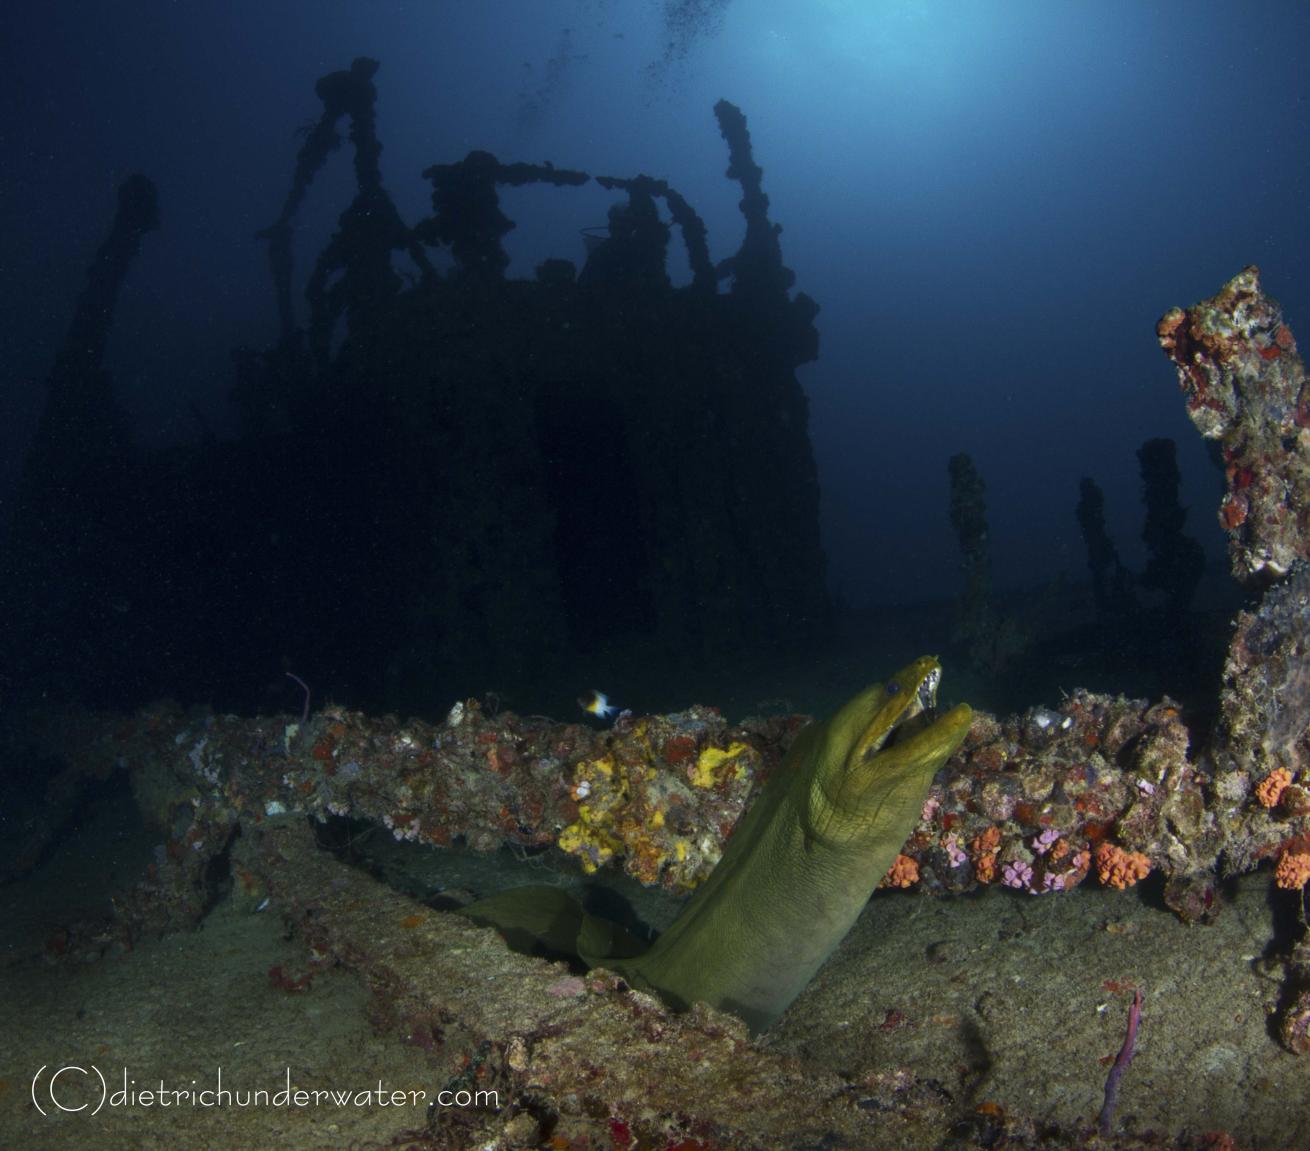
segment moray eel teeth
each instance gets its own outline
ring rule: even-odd
[[[941,672],[940,667],[935,667],[927,674],[919,688],[918,695],[921,707],[928,708],[935,707],[936,691],[941,679]]]
[[[464,910],[472,919],[506,929],[530,918],[548,919],[560,937],[577,937],[576,953],[591,966],[604,966],[681,1009],[699,1000],[738,1014],[757,1032],[770,1026],[802,990],[846,934],[918,822],[933,776],[965,739],[973,715],[966,704],[936,716],[935,701],[942,670],[935,657],[921,657],[890,679],[866,688],[827,720],[805,728],[734,830],[718,866],[690,898],[673,924],[643,954],[632,939],[614,936],[557,889],[515,889]]]

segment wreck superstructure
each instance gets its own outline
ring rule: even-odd
[[[362,58],[317,83],[323,114],[305,136],[281,213],[259,236],[267,243],[280,322],[275,346],[236,353],[241,438],[151,454],[117,441],[115,501],[98,516],[103,542],[91,565],[136,572],[133,611],[66,618],[41,600],[41,588],[67,551],[57,540],[10,585],[32,622],[13,646],[28,682],[122,703],[164,692],[252,705],[238,684],[261,685],[293,664],[338,698],[418,709],[472,684],[520,691],[590,652],[620,650],[688,661],[805,643],[822,633],[827,616],[816,472],[797,365],[817,357],[816,304],[791,287],[742,114],[724,100],[716,108],[748,225],[740,253],[713,265],[704,223],[678,191],[650,176],[596,178],[622,195],[580,269],[567,259],[545,260],[531,280],[508,279],[499,187],[540,182],[568,191],[591,177],[549,164],[504,163],[485,151],[427,168],[434,213],[411,226],[403,222],[382,182],[374,115],[376,62]],[[354,152],[357,193],[308,274],[306,323],[295,321],[293,224],[316,174],[338,145],[343,120]],[[80,493],[32,458],[15,540],[50,536],[50,508]],[[675,227],[687,247],[691,281],[673,285],[664,260]],[[95,434],[52,423],[46,441]],[[67,656],[88,646],[98,653],[92,669]],[[234,619],[243,620],[241,645],[229,642]]]

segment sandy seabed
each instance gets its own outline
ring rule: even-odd
[[[1270,947],[1296,924],[1297,895],[1276,890],[1263,871],[1228,886],[1223,912],[1213,926],[1184,926],[1146,890],[1120,893],[1085,886],[1070,894],[1037,897],[998,889],[942,900],[914,893],[880,892],[813,984],[762,1044],[853,1080],[897,1067],[939,1085],[959,1115],[986,1104],[1075,1128],[1094,1125],[1108,1068],[1122,1041],[1132,986],[1145,995],[1137,1057],[1122,1079],[1117,1120],[1122,1131],[1228,1131],[1244,1151],[1310,1149],[1310,1062],[1279,1047],[1269,1018],[1281,990]],[[151,850],[126,800],[97,809],[37,872],[0,890],[0,1037],[0,1146],[18,1148],[360,1148],[388,1144],[400,1132],[425,1126],[428,1100],[451,1081],[449,1058],[373,1028],[366,989],[343,967],[319,972],[308,990],[288,992],[269,978],[270,968],[305,971],[306,951],[272,907],[258,913],[237,899],[223,899],[196,930],[140,941],[134,950],[88,963],[49,960],[48,932],[82,906],[92,911],[141,867]],[[44,1066],[43,1085],[62,1067],[55,1092],[64,1106],[88,1108],[42,1116],[31,1101],[31,1080]],[[491,861],[480,859],[455,875],[421,875],[423,885],[484,887]],[[100,1099],[98,1074],[138,1094],[90,1114]],[[278,1099],[290,1076],[292,1090],[347,1092],[347,1099]],[[648,892],[641,913],[657,923],[675,911]],[[431,866],[461,866],[452,853],[429,851]],[[231,1099],[201,1095],[217,1089],[219,1070]],[[162,1082],[173,1100],[148,1096]]]

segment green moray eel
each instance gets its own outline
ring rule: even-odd
[[[941,671],[937,659],[923,656],[886,681],[866,688],[826,721],[805,727],[734,831],[721,860],[666,931],[648,948],[618,927],[589,914],[560,888],[517,888],[464,908],[463,915],[502,930],[513,945],[536,944],[616,972],[635,987],[656,992],[677,1009],[702,1001],[741,1016],[756,1033],[769,1027],[801,992],[849,930],[917,823],[934,774],[965,739],[973,713],[963,704],[936,718],[933,708]]]

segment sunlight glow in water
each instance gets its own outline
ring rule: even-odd
[[[779,72],[779,80],[808,72],[811,80],[835,87],[847,98],[884,102],[892,93],[911,94],[921,107],[959,96],[965,89],[962,81],[989,50],[987,41],[994,38],[995,24],[988,5],[952,6],[949,10],[925,0],[894,0],[872,3],[861,0],[816,0],[800,9],[793,5],[780,5],[758,23],[753,40],[760,64]]]

